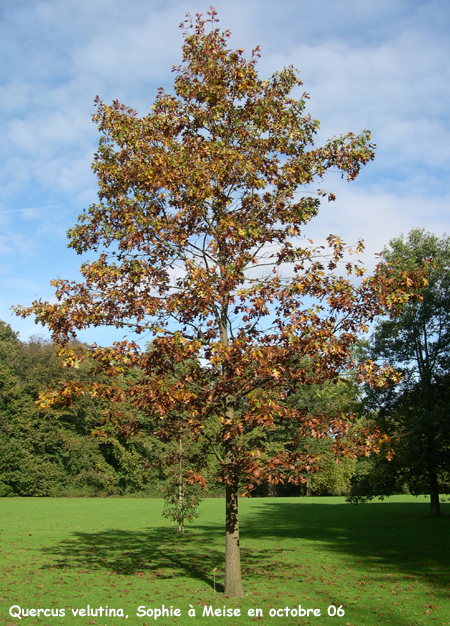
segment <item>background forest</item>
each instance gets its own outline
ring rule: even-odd
[[[0,408],[1,422],[0,485],[1,495],[44,496],[115,494],[145,490],[151,482],[158,478],[158,471],[150,466],[150,461],[156,458],[159,451],[158,442],[143,433],[130,441],[118,437],[110,437],[107,442],[90,434],[98,422],[98,414],[101,409],[90,400],[80,401],[74,407],[56,410],[40,410],[36,403],[39,392],[56,384],[61,378],[74,377],[82,378],[85,374],[81,369],[64,370],[52,343],[38,337],[33,337],[27,342],[20,341],[9,325],[1,322],[0,327]]]
[[[71,407],[42,409],[37,402],[39,393],[56,386],[61,379],[81,379],[87,375],[83,369],[65,369],[52,342],[36,336],[23,343],[7,323],[0,321],[0,496],[90,496],[123,495],[162,496],[165,488],[173,481],[173,471],[177,466],[177,450],[152,435],[151,424],[146,427],[143,420],[140,432],[131,438],[118,432],[106,438],[95,434],[104,407],[87,396]],[[351,478],[355,470],[355,461],[349,458],[337,465],[331,455],[324,449],[323,471],[308,476],[308,482],[301,486],[262,485],[255,491],[255,495],[341,495],[349,492]],[[314,390],[316,402],[324,407],[332,403],[349,410],[357,407],[356,390],[343,384]],[[213,480],[214,471],[210,471],[207,495],[223,495],[223,486]],[[272,446],[279,447],[287,444],[289,433],[276,432]]]

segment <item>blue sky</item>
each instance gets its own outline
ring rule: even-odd
[[[0,53],[2,57],[0,83],[0,319],[8,321],[24,340],[36,333],[45,335],[45,329],[11,315],[10,306],[53,297],[50,279],[58,277],[76,279],[81,258],[67,248],[66,232],[84,208],[96,200],[96,181],[89,167],[99,138],[91,119],[95,95],[108,103],[116,98],[144,115],[152,105],[158,85],[170,91],[173,79],[171,66],[180,62],[182,38],[178,25],[187,13],[207,12],[209,4],[198,1],[126,0],[17,0],[0,4]],[[439,235],[449,231],[450,103],[450,4],[445,0],[277,0],[217,0],[216,5],[222,27],[232,30],[231,46],[251,51],[258,43],[263,51],[258,70],[263,78],[291,63],[300,70],[305,89],[310,95],[308,111],[322,122],[318,141],[350,131],[371,130],[378,149],[375,161],[368,165],[355,183],[348,184],[332,173],[324,187],[337,194],[337,202],[325,205],[306,233],[318,242],[332,232],[352,244],[359,238],[366,240],[366,263],[373,268],[375,256],[391,238],[418,225]],[[79,336],[83,340],[107,344],[123,335],[108,329],[92,329]]]

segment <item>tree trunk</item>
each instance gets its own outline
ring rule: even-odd
[[[183,500],[184,496],[183,489],[182,463],[182,442],[180,437],[179,444],[179,471],[178,494],[178,527],[177,534],[183,534],[184,532],[183,504]]]
[[[239,535],[238,512],[238,486],[236,482],[235,484],[226,486],[226,540],[225,563],[225,585],[224,596],[243,596],[244,594],[241,577],[240,554]]]
[[[226,462],[229,470],[232,465],[231,474],[232,483],[226,486],[226,535],[225,558],[225,581],[224,596],[243,596],[244,594],[241,577],[240,554],[238,512],[238,476],[236,476],[236,467],[234,462],[233,447],[227,449]],[[220,324],[220,337],[222,345],[226,348],[228,347],[228,333],[227,329],[228,317],[228,307],[226,303],[222,308]],[[228,420],[233,421],[235,416],[234,409],[227,397],[226,416]],[[226,375],[227,366],[224,362],[223,369],[223,374]]]
[[[439,498],[439,492],[438,485],[437,476],[435,472],[431,471],[430,474],[430,515],[434,517],[439,517],[441,514]]]
[[[311,482],[310,477],[311,476],[307,475],[306,490],[306,496],[309,497],[311,496]]]

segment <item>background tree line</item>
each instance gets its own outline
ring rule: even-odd
[[[110,429],[107,437],[96,434],[102,413],[107,409],[104,401],[95,401],[87,394],[70,406],[44,409],[38,403],[39,394],[57,386],[61,379],[82,380],[88,376],[88,363],[76,368],[64,368],[53,342],[37,336],[23,342],[7,323],[0,321],[0,496],[84,496],[133,494],[160,496],[168,494],[168,511],[171,497],[175,508],[177,504],[179,459],[177,442],[164,442],[152,434],[152,424],[146,424],[133,407],[124,405],[123,410],[132,413],[142,426],[133,437]],[[253,495],[340,495],[349,493],[351,478],[354,474],[356,461],[349,458],[337,464],[328,443],[310,438],[300,445],[322,457],[321,472],[304,473],[306,482],[299,485],[265,483],[254,490]],[[322,410],[354,412],[359,406],[357,386],[342,383],[322,385],[308,390],[309,400]],[[286,428],[272,432],[269,453],[292,446],[293,433]],[[196,466],[191,458],[203,452],[184,436],[183,441],[183,475]],[[194,500],[202,494],[223,495],[224,487],[214,480],[215,469],[211,468],[206,492],[193,488]],[[268,433],[262,429],[253,437],[267,439]],[[83,350],[83,345],[73,342],[71,346]],[[214,458],[208,458],[207,463],[214,464]],[[298,404],[307,400],[297,397]]]
[[[93,436],[92,432],[98,424],[104,406],[89,397],[83,397],[73,406],[43,409],[37,405],[39,393],[53,387],[63,378],[81,381],[87,374],[87,367],[64,369],[53,343],[35,336],[26,342],[21,341],[8,324],[0,322],[0,495],[5,496],[13,495],[28,496],[57,496],[109,494],[120,494],[145,491],[160,478],[160,472],[152,462],[159,456],[161,444],[142,430],[131,439],[121,436],[120,432],[112,433],[106,438]]]

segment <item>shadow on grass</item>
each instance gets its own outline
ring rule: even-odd
[[[201,580],[214,588],[213,569],[224,571],[224,554],[210,544],[223,537],[223,532],[206,527],[200,529],[195,533],[191,531],[186,535],[179,536],[166,527],[155,527],[137,531],[130,531],[115,529],[89,533],[83,532],[73,532],[70,538],[52,547],[46,547],[41,550],[55,559],[45,568],[83,568],[90,571],[107,570],[122,575],[151,574],[156,579],[170,579],[183,577]],[[216,581],[215,587],[218,592],[223,591],[223,585]]]
[[[429,505],[424,503],[402,503],[380,502],[362,505],[336,504],[304,504],[295,499],[291,502],[261,501],[260,505],[246,515],[243,525],[242,544],[246,545],[246,539],[261,541],[265,540],[298,539],[305,541],[319,550],[349,555],[364,567],[384,567],[411,577],[424,577],[438,585],[450,585],[450,517],[447,513],[440,518],[432,518],[428,515]]]
[[[420,503],[381,503],[356,506],[345,504],[332,505],[303,503],[294,498],[291,502],[260,499],[242,516],[242,565],[249,578],[261,581],[279,579],[302,577],[297,559],[302,557],[302,545],[317,550],[316,564],[322,550],[352,557],[354,566],[365,570],[386,568],[387,573],[395,571],[409,577],[424,578],[441,588],[450,583],[450,516],[434,519],[427,516],[428,506]],[[186,536],[177,536],[171,528],[155,527],[132,531],[113,529],[96,532],[73,532],[70,538],[54,546],[41,549],[54,560],[47,568],[82,568],[90,571],[105,570],[123,575],[152,575],[156,579],[190,578],[200,580],[213,588],[213,569],[217,568],[216,591],[223,591],[223,587],[218,581],[223,580],[224,564],[224,529],[217,525],[206,526],[196,523]],[[294,561],[274,564],[274,558],[289,551]],[[294,545],[280,544],[280,539],[301,540]]]

